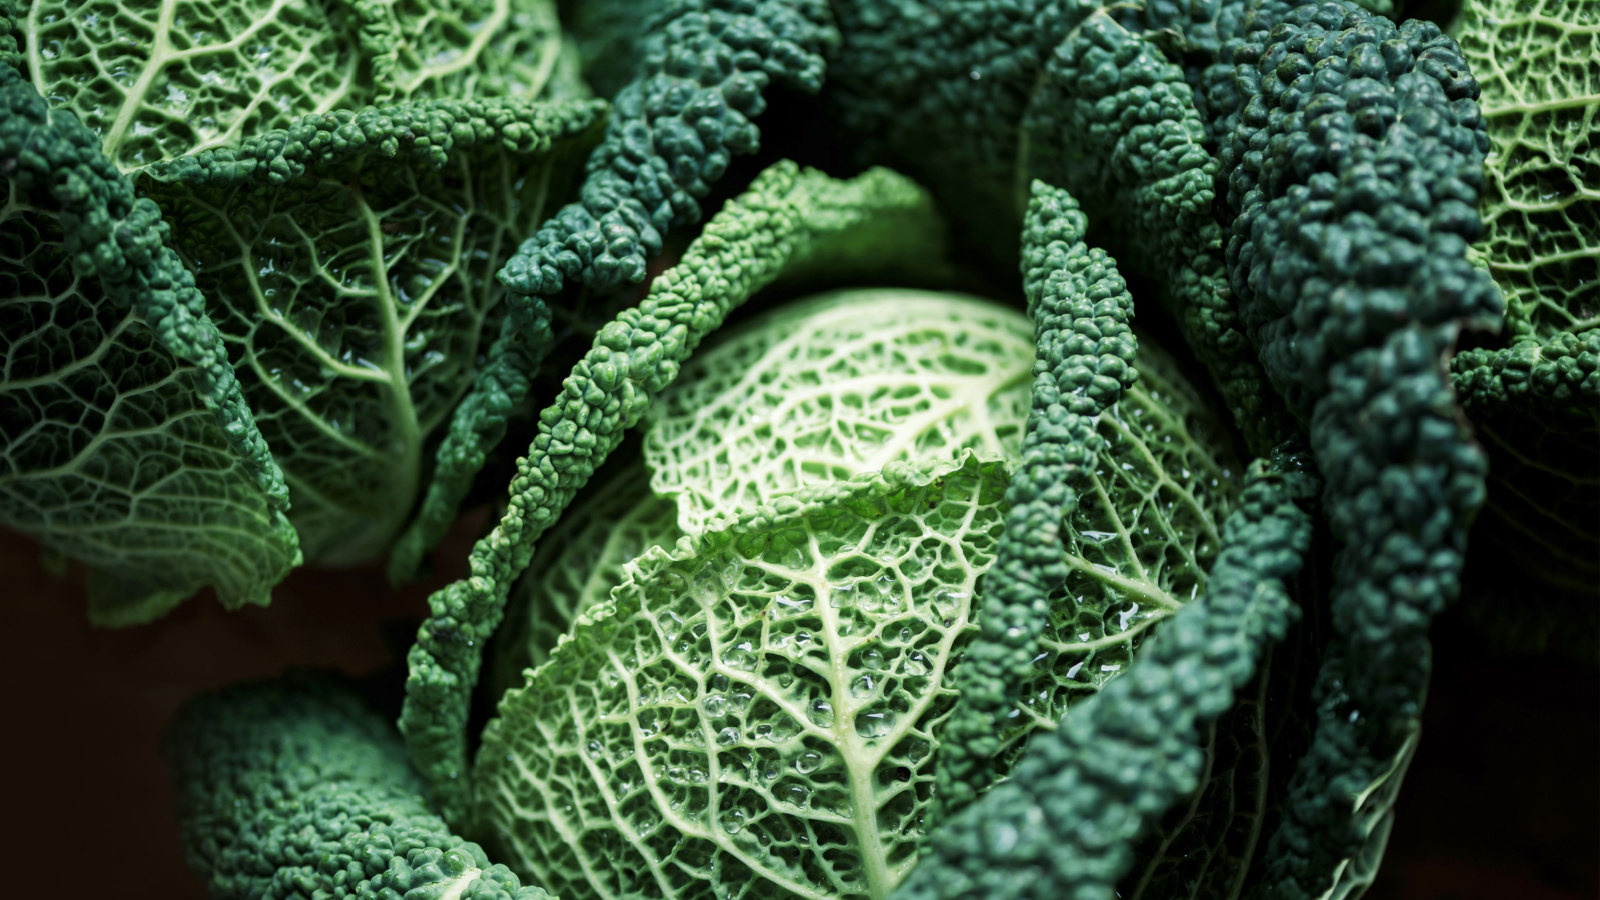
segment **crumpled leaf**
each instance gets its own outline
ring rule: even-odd
[[[461,103],[433,101],[307,117],[283,131],[270,131],[232,151],[206,151],[152,167],[145,184],[173,221],[174,241],[209,300],[264,435],[283,467],[293,503],[291,515],[308,559],[334,563],[360,562],[381,555],[410,515],[423,479],[425,444],[467,390],[485,330],[498,328],[504,289],[492,275],[522,234],[542,218],[553,172],[572,160],[559,152],[597,124],[604,106],[592,101],[550,104],[512,99]]]
[[[507,693],[485,736],[475,775],[484,830],[511,864],[563,897],[767,897],[776,895],[886,897],[913,866],[933,783],[933,753],[955,695],[948,672],[964,641],[980,576],[993,560],[1008,469],[1002,461],[981,462],[969,450],[958,463],[892,464],[886,471],[817,486],[717,525],[671,552],[652,550],[639,559],[609,600],[589,610],[524,688]]]

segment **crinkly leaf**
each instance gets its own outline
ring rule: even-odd
[[[470,694],[480,674],[482,648],[499,624],[509,590],[532,556],[534,543],[554,522],[668,383],[704,337],[721,324],[728,312],[793,266],[813,264],[841,252],[858,261],[869,247],[885,265],[898,265],[938,252],[943,232],[928,195],[903,177],[879,168],[844,181],[784,161],[769,168],[711,219],[677,265],[655,280],[639,307],[624,311],[598,333],[594,345],[564,382],[562,394],[540,414],[539,432],[513,478],[508,508],[492,532],[474,545],[470,558],[471,577],[454,583],[430,597],[431,613],[408,656],[407,697],[399,726],[448,821],[460,821],[472,806],[466,728]]]
[[[1015,311],[972,297],[898,289],[841,291],[788,305],[753,322],[692,359],[652,413],[644,447],[655,494],[677,499],[680,528],[693,535],[711,520],[765,504],[806,485],[846,479],[894,462],[953,458],[968,447],[987,460],[1018,458],[1033,361],[1033,325]]]
[[[465,2],[348,0],[324,4],[307,0],[175,0],[163,4],[90,0],[31,0],[17,14],[23,69],[51,105],[71,110],[100,137],[106,153],[124,172],[193,152],[236,146],[244,139],[290,125],[300,116],[402,101],[539,95],[555,73],[561,48],[559,27],[551,0],[469,0]]]
[[[552,172],[564,159],[552,150],[587,131],[599,119],[599,104],[504,101],[458,103],[434,101],[313,116],[246,142],[236,151],[207,151],[153,167],[146,187],[168,211],[176,244],[211,303],[248,398],[290,486],[294,521],[308,559],[349,563],[381,555],[411,512],[422,478],[424,444],[465,392],[485,328],[495,327],[504,290],[492,276],[517,239],[542,217]]]
[[[493,696],[522,685],[522,670],[543,664],[559,639],[584,612],[609,599],[612,590],[627,577],[627,565],[653,547],[672,547],[683,534],[677,524],[677,505],[650,492],[648,469],[635,462],[605,481],[601,488],[575,504],[549,539],[544,541],[510,597],[507,619],[497,634]]]
[[[896,464],[887,470],[804,490],[770,507],[752,509],[670,552],[649,551],[606,604],[589,611],[524,688],[508,693],[486,735],[475,774],[483,830],[511,863],[563,897],[650,897],[887,896],[913,866],[933,783],[932,756],[955,696],[948,672],[968,631],[979,578],[995,557],[1007,471],[968,452],[959,463],[925,468]]]
[[[295,532],[273,499],[260,489],[255,472],[229,442],[217,414],[204,403],[203,373],[168,350],[135,309],[111,302],[95,277],[75,275],[65,248],[60,214],[47,196],[21,191],[13,181],[0,218],[0,523],[23,530],[52,550],[89,563],[89,618],[97,626],[127,626],[152,621],[206,585],[213,585],[224,607],[267,603],[271,587],[299,561]]]
[[[1223,522],[1234,507],[1243,472],[1230,447],[1229,434],[1164,351],[1152,340],[1140,339],[1134,367],[1139,376],[1122,398],[1094,420],[1099,440],[1094,464],[1087,474],[1076,506],[1064,523],[1066,581],[1050,586],[1049,625],[1040,640],[1042,652],[1026,677],[1019,713],[1001,725],[997,775],[1009,769],[1029,734],[1038,728],[1054,728],[1072,706],[1093,694],[1130,665],[1149,630],[1203,592],[1220,545]]]
[[[4,521],[117,574],[96,582],[93,619],[105,624],[128,624],[153,619],[209,581],[226,604],[265,603],[266,591],[300,556],[294,533],[282,516],[289,495],[192,278],[168,243],[168,227],[154,203],[141,197],[99,148],[99,140],[68,111],[54,110],[10,65],[0,64],[0,171],[7,179],[7,253],[22,266],[6,271],[8,369],[0,436],[9,457],[1,488],[15,491]],[[119,321],[130,323],[128,354],[100,352],[115,339]],[[0,0],[0,32],[14,22],[9,3]],[[205,522],[224,527],[200,539],[187,533]],[[204,409],[211,422],[169,423]],[[104,359],[115,360],[117,370],[99,369]],[[191,389],[193,396],[171,394],[178,386]],[[139,326],[152,338],[146,348]]]

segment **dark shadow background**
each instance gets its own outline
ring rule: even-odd
[[[338,571],[300,569],[274,591],[273,606],[226,613],[207,592],[155,625],[120,631],[92,630],[85,622],[81,570],[59,578],[48,573],[35,543],[0,529],[0,632],[6,636],[0,675],[9,699],[3,748],[7,854],[51,870],[49,897],[64,900],[105,896],[199,900],[205,894],[182,862],[158,736],[185,697],[232,681],[270,676],[289,666],[337,667],[356,675],[373,674],[397,662],[432,589],[463,573],[467,547],[486,519],[482,508],[462,519],[435,559],[437,573],[429,582],[396,592],[388,590],[378,568]],[[1404,787],[1387,858],[1369,900],[1583,900],[1600,896],[1600,672],[1589,666],[1556,660],[1510,660],[1492,656],[1458,613],[1451,612],[1435,625],[1436,669],[1420,748]]]

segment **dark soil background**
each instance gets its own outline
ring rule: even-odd
[[[235,680],[271,676],[287,666],[337,667],[362,676],[395,664],[431,589],[463,572],[466,548],[485,519],[482,509],[462,521],[435,559],[440,573],[430,582],[397,592],[387,590],[380,569],[298,571],[276,590],[272,607],[225,612],[206,593],[156,625],[120,631],[91,630],[84,619],[82,572],[55,577],[45,569],[36,543],[0,529],[0,632],[6,636],[0,675],[10,701],[0,757],[6,777],[4,796],[7,854],[53,873],[47,893],[58,900],[106,896],[198,900],[205,894],[181,860],[167,778],[159,751],[160,731],[186,697]],[[1568,661],[1494,658],[1458,614],[1449,613],[1435,627],[1436,667],[1420,749],[1407,779],[1384,868],[1367,897],[1371,900],[1586,900],[1600,896],[1600,670]]]

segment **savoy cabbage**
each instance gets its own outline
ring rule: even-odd
[[[550,0],[132,0],[96,6],[0,0],[0,341],[0,519],[90,563],[94,621],[145,622],[207,583],[227,605],[260,601],[295,562],[387,559],[394,581],[416,572],[508,432],[531,434],[462,578],[435,593],[410,650],[397,734],[334,682],[296,677],[199,701],[169,742],[190,862],[217,897],[757,897],[1359,897],[1381,861],[1428,690],[1430,621],[1474,585],[1471,566],[1513,560],[1526,587],[1472,598],[1540,640],[1592,607],[1600,348],[1594,305],[1594,12],[1547,0],[1468,0],[1452,27],[1397,16],[1404,0],[669,0],[567,3],[559,26]]]
[[[476,824],[514,867],[562,896],[888,896],[905,876],[933,816],[934,766],[960,683],[954,679],[1004,527],[1006,487],[1019,462],[1033,356],[1030,322],[1015,312],[975,299],[898,290],[861,290],[781,306],[696,355],[647,416],[641,467],[626,468],[572,515],[572,525],[532,563],[506,656],[542,662],[505,693],[479,753]],[[1240,474],[1218,424],[1165,355],[1145,341],[1128,396],[1100,420],[1105,439],[1087,497],[1071,520],[1064,558],[1072,573],[1055,599],[1047,653],[1005,738],[1013,761],[1030,730],[1053,727],[1063,712],[1129,664],[1145,632],[1203,591]]]

